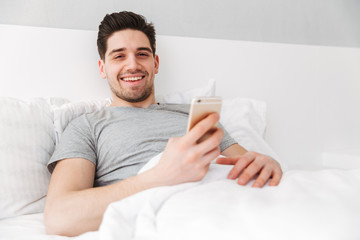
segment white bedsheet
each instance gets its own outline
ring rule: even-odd
[[[207,176],[200,182],[183,184],[175,186],[155,188],[142,192],[110,205],[105,214],[99,233],[100,239],[232,239],[299,239],[313,239],[340,240],[360,239],[360,169],[348,170],[337,170],[333,169],[312,171],[289,171],[284,174],[281,184],[277,187],[266,186],[260,189],[237,185],[235,181],[225,179],[231,166],[213,164]],[[158,157],[153,159],[144,167],[147,169],[158,162]]]
[[[222,239],[269,239],[295,239],[360,240],[360,169],[348,170],[338,170],[334,169],[311,171],[292,170],[285,173],[281,183],[278,187],[265,187],[261,189],[240,186],[234,181],[225,179],[231,166],[226,166],[213,164],[210,168],[208,175],[201,182],[182,184],[177,186],[156,188],[147,190],[110,205],[106,212],[102,223],[98,232],[88,232],[72,239],[80,240],[87,239],[138,239],[150,240],[157,239]],[[43,214],[39,213],[0,220],[0,240],[7,240],[20,239],[61,240],[70,238],[45,234],[45,228],[43,222]],[[157,163],[160,155],[147,164],[141,171],[148,169]]]
[[[0,221],[0,239],[3,240],[63,240],[67,239],[82,240],[93,240],[98,239],[98,232],[89,232],[73,238],[54,235],[46,235],[45,228],[43,220],[43,212],[38,214],[34,214],[18,216],[19,217],[8,218]]]

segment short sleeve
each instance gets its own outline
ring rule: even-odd
[[[229,147],[234,144],[238,144],[237,143],[230,135],[226,130],[220,123],[219,126],[224,132],[224,136],[220,144],[220,148],[221,152],[222,152]]]
[[[52,173],[58,161],[69,158],[82,158],[86,159],[90,161],[96,165],[96,161],[97,157],[96,154],[96,150],[94,138],[89,123],[84,115],[75,119],[69,124],[65,130],[62,135],[59,143],[56,147],[55,151],[48,163],[48,170]]]

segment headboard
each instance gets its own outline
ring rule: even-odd
[[[350,48],[285,44],[207,39],[161,36],[157,36],[157,52],[160,58],[160,70],[156,78],[156,94],[178,91],[203,85],[210,79],[216,79],[217,94],[225,98],[231,98],[237,96],[262,100],[266,102],[268,107],[268,126],[266,134],[266,140],[279,156],[288,163],[289,167],[322,167],[325,155],[339,150],[359,148],[360,138],[360,48]],[[0,66],[1,70],[0,95],[26,99],[37,97],[63,97],[75,101],[91,99],[103,99],[110,96],[106,80],[101,79],[98,70],[98,57],[96,43],[96,31],[45,28],[5,25],[0,25]]]

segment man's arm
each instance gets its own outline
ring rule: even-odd
[[[150,188],[167,185],[173,185],[181,183],[200,180],[206,175],[211,161],[217,157],[220,153],[219,145],[223,136],[223,130],[217,129],[212,136],[199,144],[197,142],[219,119],[218,114],[212,114],[198,123],[190,132],[181,137],[170,139],[158,164],[153,168],[140,174],[107,186],[93,188],[95,173],[95,165],[88,160],[79,158],[62,160],[58,162],[52,174],[49,187],[45,210],[45,222],[47,233],[54,234],[72,236],[78,235],[86,231],[97,230],[101,222],[105,210],[110,203]]]
[[[86,159],[76,158],[78,159],[66,159],[58,162],[53,172],[50,183],[47,198],[45,209],[45,221],[46,229],[49,234],[54,234],[70,236],[75,236],[87,231],[97,230],[101,222],[103,214],[110,203],[121,199],[146,189],[157,186],[158,183],[154,181],[155,179],[147,172],[129,178],[114,184],[102,187],[93,188],[95,172],[95,165]]]
[[[241,146],[237,144],[234,144],[223,151],[222,155],[226,156],[226,158],[219,158],[216,162],[220,164],[229,164],[234,166],[228,175],[228,179],[234,179],[238,178],[238,183],[241,185],[245,185],[252,179],[256,176],[256,179],[252,186],[255,187],[263,187],[270,178],[269,186],[275,186],[279,184],[282,176],[282,171],[280,166],[278,162],[270,157],[265,155],[260,154],[255,152],[249,152]]]

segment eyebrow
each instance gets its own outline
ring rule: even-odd
[[[109,52],[108,56],[109,56],[115,53],[125,51],[126,48],[117,48],[119,49],[114,49],[110,52]]]
[[[122,52],[126,50],[126,48],[117,48],[119,49],[114,49],[107,55],[109,56],[113,55],[115,53]],[[152,53],[152,49],[147,47],[140,47],[136,50],[139,51],[146,51],[150,53]]]
[[[138,50],[142,51],[146,51],[150,53],[153,53],[151,48],[145,47],[141,47],[136,50],[140,51]]]

